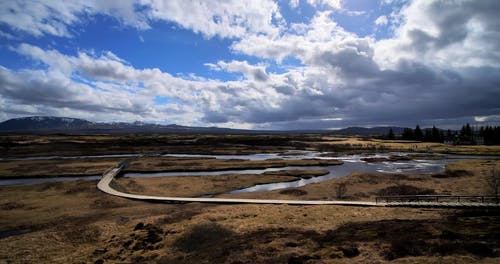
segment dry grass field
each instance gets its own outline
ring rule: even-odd
[[[23,186],[0,186],[0,263],[498,263],[500,259],[500,211],[496,209],[454,209],[379,207],[260,205],[228,205],[192,203],[176,204],[142,202],[110,196],[96,189],[96,181],[74,181]],[[255,175],[233,174],[228,175],[142,178],[118,178],[113,183],[115,187],[129,192],[160,195],[199,196],[213,193],[218,197],[241,197],[295,199],[337,199],[337,185],[345,183],[346,189],[342,199],[373,201],[377,194],[433,193],[440,194],[492,194],[488,183],[493,167],[500,167],[499,161],[471,160],[447,165],[446,172],[432,175],[410,174],[353,173],[348,176],[302,187],[255,193],[227,194],[228,191],[263,183],[287,181],[323,175],[325,171],[310,170],[271,172]],[[113,158],[36,161],[0,161],[0,176],[28,176],[93,173],[121,161]],[[278,160],[248,162],[193,158],[144,157],[132,163],[128,170],[142,171],[171,170],[209,170],[294,165]],[[352,144],[365,140],[349,138],[342,139],[336,138],[324,138],[321,144],[333,144],[327,151],[348,153],[352,151],[371,152],[372,147],[362,147],[357,150],[352,146],[334,146],[338,142],[348,141]],[[303,148],[320,150],[325,147],[318,144],[315,136],[301,142]],[[242,138],[235,136],[227,152],[252,148],[241,143]],[[82,137],[77,140],[113,141],[118,140],[109,136],[86,138]],[[263,144],[255,149],[279,150],[293,146],[267,146]],[[495,153],[496,147],[483,147],[480,154]],[[320,165],[315,161],[289,161],[302,165]],[[26,138],[28,146],[37,140],[44,144],[46,138]],[[371,144],[408,144],[382,142],[371,140]],[[193,146],[183,149],[187,152],[202,148]],[[58,143],[69,138],[53,136]],[[211,148],[224,153],[223,146]],[[173,140],[172,136],[160,138]],[[211,140],[221,140],[214,136]]]
[[[347,137],[325,136],[318,141],[310,144],[310,148],[326,150],[338,150],[343,152],[347,151],[368,152],[385,152],[390,151],[439,153],[470,155],[500,155],[500,146],[472,145],[451,145],[440,143],[396,140],[385,140],[356,137]]]
[[[0,188],[0,198],[3,215],[0,221],[0,230],[23,232],[27,233],[0,238],[0,261],[12,263],[114,263],[118,262],[171,263],[358,263],[374,262],[413,263],[494,263],[498,262],[500,212],[493,210],[472,210],[405,208],[383,208],[332,206],[240,205],[144,203],[110,196],[97,191],[93,180]],[[347,198],[371,200],[374,193],[395,184],[410,184],[440,192],[447,189],[450,193],[460,193],[465,190],[475,193],[485,186],[481,182],[494,163],[486,161],[472,161],[449,166],[450,177],[410,175],[377,174],[373,175],[353,174],[345,178],[302,187],[306,194],[297,195],[293,192],[280,194],[283,190],[266,193],[252,194],[270,198],[301,199],[331,198],[335,195],[333,187],[339,180],[348,183]],[[207,193],[219,193],[275,178],[295,178],[286,174],[269,176],[231,175],[205,177],[119,179],[117,183],[136,192],[195,196]],[[463,182],[455,187],[445,188],[457,182]],[[462,171],[455,176],[455,170]],[[478,182],[468,185],[464,182]]]

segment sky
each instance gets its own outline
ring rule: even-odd
[[[49,0],[4,0],[0,6],[0,121],[23,116],[59,116],[80,118],[97,122],[135,122],[255,129],[335,129],[351,126],[436,126],[444,128],[456,128],[467,122],[480,125],[500,125],[500,0],[251,0],[247,1],[235,0],[107,0],[69,1]]]

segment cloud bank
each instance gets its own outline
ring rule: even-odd
[[[280,5],[272,1],[229,1],[211,6],[205,1],[144,1],[86,1],[84,5],[69,1],[45,1],[34,4],[13,0],[1,8],[0,22],[21,33],[37,37],[48,35],[72,39],[77,27],[97,14],[113,17],[124,26],[146,31],[157,21],[167,21],[209,38],[226,38],[231,40],[230,50],[233,54],[250,58],[257,63],[237,59],[208,62],[204,65],[214,72],[240,73],[240,77],[230,80],[211,79],[199,76],[180,77],[156,68],[137,68],[110,51],[95,52],[79,51],[75,56],[53,49],[43,49],[36,45],[24,43],[9,46],[10,50],[37,63],[38,67],[15,69],[0,67],[0,117],[38,114],[76,116],[94,120],[110,120],[164,122],[191,125],[212,125],[251,128],[296,129],[332,128],[359,125],[459,125],[463,122],[497,122],[500,115],[500,18],[495,11],[500,9],[500,2],[495,0],[473,1],[455,1],[421,0],[409,1],[389,15],[375,17],[372,27],[393,26],[391,37],[378,39],[373,36],[361,36],[342,27],[334,17],[343,8],[342,1],[306,1],[310,6],[318,7],[311,19],[303,23],[288,22],[281,13]],[[299,8],[299,1],[290,1],[291,8]],[[299,63],[288,64],[289,59]]]

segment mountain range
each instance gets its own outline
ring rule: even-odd
[[[198,127],[182,126],[174,124],[166,125],[152,124],[140,122],[127,123],[123,122],[113,122],[109,123],[99,122],[93,122],[82,119],[64,117],[42,116],[34,116],[30,117],[26,117],[10,119],[0,123],[0,133],[6,134],[9,133],[44,134],[62,133],[63,134],[113,134],[144,133],[148,134],[155,133],[171,133],[186,134],[190,133],[211,134],[253,134],[276,133],[324,133],[348,135],[382,135],[387,134],[390,128],[392,128],[395,134],[401,134],[404,128],[400,127],[375,127],[370,128],[360,127],[352,127],[336,130],[311,130],[307,129],[299,130],[282,131],[272,130],[252,130],[236,129],[213,127]]]

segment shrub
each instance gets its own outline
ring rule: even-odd
[[[174,242],[174,246],[179,249],[186,252],[191,252],[202,248],[208,245],[214,244],[215,242],[219,242],[233,235],[233,231],[219,224],[212,222],[195,225],[191,230],[186,232]]]
[[[299,189],[289,188],[290,189],[286,189],[279,192],[280,194],[289,195],[300,196],[308,194],[308,192],[304,190]]]
[[[386,255],[387,260],[391,260],[408,256],[419,256],[423,254],[423,248],[426,247],[426,243],[423,241],[418,241],[411,237],[404,237],[391,241],[390,251]]]
[[[447,167],[446,166],[445,173],[451,177],[454,177],[469,176],[473,174],[470,171],[458,169],[450,169]]]
[[[345,257],[352,258],[358,256],[360,253],[359,249],[357,247],[353,246],[350,246],[346,247],[342,247],[340,248]]]
[[[403,185],[395,185],[384,188],[378,191],[377,195],[382,196],[404,195],[426,195],[435,194],[435,192],[433,189],[421,188],[409,185]]]

